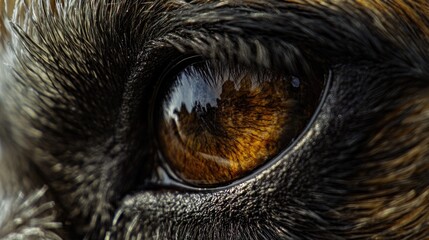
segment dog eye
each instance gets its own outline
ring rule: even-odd
[[[299,136],[309,122],[318,105],[324,82],[323,76],[318,79],[309,79],[291,74],[281,74],[273,73],[267,70],[254,70],[240,66],[228,66],[208,61],[200,61],[189,64],[175,73],[161,98],[157,121],[158,141],[160,154],[175,176],[189,184],[197,186],[209,186],[225,184],[245,176],[282,152]]]

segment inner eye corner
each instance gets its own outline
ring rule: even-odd
[[[244,179],[268,165],[286,152],[308,129],[318,112],[330,78],[330,71],[315,75],[319,79],[309,79],[296,75],[265,71],[257,71],[239,65],[231,66],[192,55],[177,62],[169,73],[162,78],[163,90],[157,93],[156,108],[153,113],[156,144],[159,164],[172,181],[183,186],[193,188],[215,188],[229,186]]]

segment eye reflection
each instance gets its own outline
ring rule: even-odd
[[[241,67],[230,68],[208,62],[202,62],[188,66],[177,75],[162,103],[159,124],[161,154],[167,161],[174,173],[184,181],[194,185],[213,185],[227,183],[242,177],[276,155],[291,143],[296,136],[303,130],[314,111],[319,96],[313,96],[315,91],[320,95],[322,81],[314,86],[309,90],[309,86],[299,78],[295,76],[278,75],[267,72],[253,72]]]

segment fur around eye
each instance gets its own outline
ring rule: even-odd
[[[92,240],[167,239],[249,240],[270,239],[313,239],[317,240],[356,239],[423,240],[429,237],[429,2],[425,0],[221,0],[0,0],[0,239],[88,239]],[[185,56],[197,56],[201,58],[169,72],[169,64]]]

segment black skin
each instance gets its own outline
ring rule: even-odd
[[[4,81],[12,91],[0,96],[0,100],[14,96],[33,107],[35,115],[27,115],[17,110],[5,100],[0,101],[0,135],[5,153],[2,160],[16,173],[6,180],[0,178],[8,197],[22,190],[29,197],[44,185],[47,192],[25,209],[37,209],[48,201],[56,204],[35,218],[45,214],[55,219],[45,221],[61,223],[53,227],[39,226],[41,230],[68,239],[130,239],[142,237],[146,239],[365,239],[378,237],[382,239],[423,239],[429,232],[428,202],[429,181],[424,172],[416,171],[409,174],[405,170],[412,165],[425,170],[429,156],[426,138],[429,132],[428,97],[429,80],[428,38],[425,34],[429,28],[428,5],[418,1],[407,10],[416,13],[422,21],[415,22],[393,10],[403,1],[392,1],[392,9],[380,9],[394,14],[383,14],[353,2],[329,4],[250,0],[220,4],[209,1],[160,1],[148,2],[130,1],[75,4],[63,19],[51,14],[34,23],[36,31],[32,34],[20,29],[19,24],[14,28],[30,57],[18,56],[19,62],[14,66],[16,82]],[[278,157],[243,179],[219,188],[189,188],[185,186],[148,184],[153,178],[156,147],[153,113],[157,107],[157,91],[171,66],[190,55],[231,65],[240,64],[253,69],[269,69],[275,72],[295,72],[326,83],[325,96],[314,119],[298,139]],[[404,226],[397,221],[417,208],[422,210]],[[25,229],[25,223],[10,231],[0,228],[0,238]],[[33,88],[38,94],[32,97],[17,89],[16,85]],[[412,149],[422,153],[410,159],[407,155]],[[30,127],[44,133],[40,136],[31,135]],[[388,206],[393,209],[388,215],[379,216]],[[42,70],[49,75],[32,74]],[[385,204],[375,205],[382,198]],[[23,213],[18,211],[10,219]],[[406,133],[396,133],[404,128]]]

